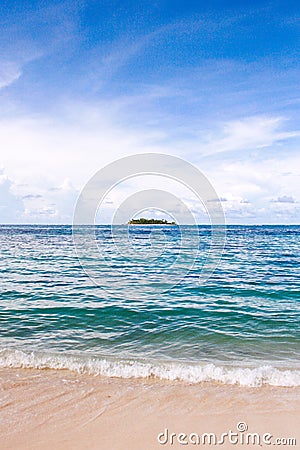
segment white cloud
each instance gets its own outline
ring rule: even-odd
[[[222,132],[217,136],[214,135],[206,142],[204,151],[209,154],[219,152],[248,149],[257,149],[271,146],[285,140],[300,136],[300,131],[286,131],[282,130],[285,119],[281,117],[257,116],[252,117],[248,117],[238,120],[229,121],[223,125]]]
[[[14,195],[11,189],[12,187],[12,182],[2,170],[0,170],[0,223],[15,223],[20,221],[20,217],[24,209],[24,205],[21,199]]]
[[[75,113],[73,107],[66,121],[59,117],[52,119],[37,117],[31,117],[16,119],[8,119],[0,121],[0,162],[3,166],[8,177],[12,180],[10,189],[15,197],[23,200],[25,207],[25,213],[24,220],[38,221],[40,216],[43,223],[47,217],[51,223],[55,217],[56,221],[70,222],[78,192],[95,172],[106,164],[126,155],[149,151],[160,151],[159,147],[150,142],[157,139],[157,132],[145,132],[127,129],[115,124],[107,107],[101,108],[85,108],[79,105]]]
[[[64,117],[48,118],[32,117],[0,121],[0,160],[10,181],[9,192],[18,202],[18,211],[23,208],[24,213],[20,221],[51,222],[70,222],[78,192],[97,170],[116,159],[127,155],[149,151],[167,153],[183,157],[185,149],[191,147],[183,144],[174,146],[162,131],[146,131],[121,124],[115,114],[115,110],[111,111],[106,105],[90,108],[83,105],[68,105]],[[223,137],[218,134],[210,135],[210,156],[198,161],[198,166],[214,185],[222,202],[228,221],[270,221],[270,211],[281,213],[282,209],[279,202],[271,204],[270,199],[294,198],[299,203],[300,154],[286,152],[277,158],[275,151],[266,155],[261,150],[261,157],[251,161],[244,150],[249,144],[248,137],[257,148],[267,144],[274,146],[278,140],[294,137],[297,133],[282,131],[283,119],[273,118],[261,118],[255,117],[227,123],[223,130]],[[110,208],[117,204],[127,193],[126,188],[114,198],[112,193],[106,205]],[[215,151],[221,150],[237,150],[233,155],[214,159]],[[200,211],[191,198],[184,194],[185,201],[191,209]],[[192,143],[194,148],[199,147],[202,153],[208,147],[197,139]],[[300,220],[299,213],[294,207],[294,212]]]
[[[22,73],[20,68],[17,64],[10,62],[1,61],[0,64],[0,89],[2,89],[8,86],[14,82],[19,79]]]
[[[273,199],[270,201],[277,203],[295,203],[295,200],[293,196],[284,195],[280,197],[276,197],[278,198],[274,200]]]

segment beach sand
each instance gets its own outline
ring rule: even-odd
[[[178,382],[164,382],[156,380],[139,380],[97,377],[60,370],[0,369],[1,386],[0,429],[0,450],[68,449],[139,450],[170,448],[222,448],[226,449],[265,448],[277,448],[274,444],[275,438],[294,438],[298,441],[296,445],[284,445],[284,448],[300,448],[300,432],[299,428],[300,410],[300,388],[283,388],[271,387],[251,388],[204,383],[196,385],[190,385]],[[238,433],[238,440],[247,433],[272,433],[271,445],[247,445],[239,443],[234,445],[227,441],[222,445],[191,445],[182,445],[177,442],[178,433],[186,433],[188,438],[180,437],[184,441],[190,438],[190,433],[215,433],[219,437],[230,429],[235,433],[239,422],[247,424],[249,430]],[[161,432],[160,440],[164,442],[167,428],[169,434],[176,433],[173,443],[159,444],[157,437]],[[196,442],[195,435],[191,439]]]

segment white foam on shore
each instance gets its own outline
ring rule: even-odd
[[[300,386],[300,370],[285,370],[266,365],[253,368],[220,366],[211,363],[203,364],[197,364],[178,362],[160,362],[150,363],[133,360],[111,360],[103,358],[84,357],[58,354],[49,354],[37,352],[25,352],[20,350],[2,349],[0,353],[0,368],[54,369],[59,370],[64,369],[80,373],[110,377],[125,378],[142,378],[147,379],[151,378],[163,380],[180,381],[196,384],[203,382],[215,382],[223,384],[253,387],[259,387],[264,385],[288,387]]]

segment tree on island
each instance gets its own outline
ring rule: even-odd
[[[160,225],[176,225],[176,223],[174,221],[170,222],[164,219],[152,219],[140,218],[138,219],[131,219],[128,223],[128,224],[141,225],[149,224]]]

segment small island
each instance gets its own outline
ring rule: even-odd
[[[141,218],[137,219],[132,219],[127,223],[130,225],[176,225],[176,223],[174,221],[170,222],[164,219],[152,219]]]

